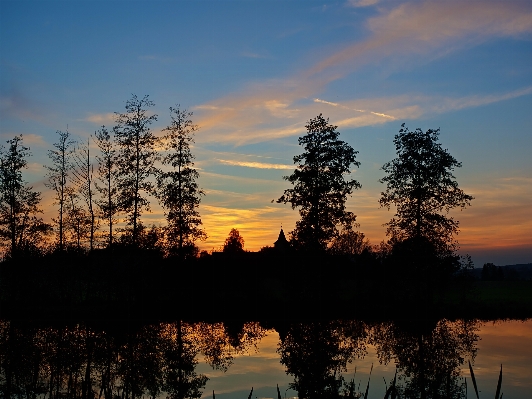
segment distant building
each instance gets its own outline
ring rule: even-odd
[[[282,228],[281,229],[277,240],[274,244],[274,248],[279,251],[284,251],[288,250],[289,247],[289,243],[286,238],[284,232]]]

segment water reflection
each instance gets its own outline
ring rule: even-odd
[[[474,360],[477,351],[476,344],[479,338],[478,333],[480,323],[476,321],[452,321],[440,320],[435,325],[400,323],[385,323],[377,325],[373,328],[371,339],[376,348],[378,357],[380,362],[387,363],[393,360],[397,366],[398,374],[397,390],[400,397],[417,398],[465,398],[467,393],[465,381],[460,371],[465,359]]]
[[[236,333],[230,331],[221,323],[188,323],[178,322],[144,326],[134,330],[126,329],[108,333],[81,326],[58,328],[21,328],[9,322],[0,322],[0,390],[5,398],[17,397],[32,398],[38,397],[57,398],[117,398],[132,399],[144,396],[155,398],[163,392],[170,398],[200,398],[207,379],[205,375],[195,373],[199,353],[203,354],[205,361],[214,368],[225,370],[229,367],[235,354],[244,352],[262,338],[265,330],[257,323],[244,323]]]
[[[128,328],[118,327],[98,329],[79,325],[59,328],[25,327],[8,322],[0,322],[0,389],[3,397],[37,398],[138,398],[143,397],[198,398],[202,396],[208,379],[206,374],[197,371],[198,360],[202,359],[212,367],[223,372],[229,369],[236,355],[247,353],[261,341],[267,331],[258,323],[190,323],[178,321]],[[466,398],[466,387],[460,369],[466,359],[474,360],[477,349],[479,323],[472,321],[439,321],[432,324],[420,323],[370,323],[340,320],[327,322],[297,323],[277,327],[280,337],[277,352],[287,374],[294,378],[289,387],[298,393],[299,398],[321,398],[358,397],[365,395],[366,385],[356,387],[353,379],[343,377],[348,368],[367,355],[369,345],[376,348],[378,361],[384,364],[395,364],[397,368],[397,381],[390,390],[399,398]]]
[[[347,370],[347,364],[357,358],[362,357],[366,354],[366,347],[368,328],[364,323],[355,321],[334,321],[330,322],[302,323],[293,324],[284,337],[282,335],[278,351],[281,363],[286,366],[286,372],[294,376],[294,382],[290,384],[290,388],[298,392],[300,398],[337,398],[344,387],[345,383],[341,373]]]

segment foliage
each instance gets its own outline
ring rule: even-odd
[[[52,162],[52,166],[45,166],[48,171],[48,182],[44,184],[55,192],[55,200],[54,204],[59,205],[58,218],[52,220],[58,227],[58,247],[61,252],[64,248],[65,239],[64,218],[68,205],[67,203],[69,195],[73,190],[67,183],[67,179],[72,168],[72,155],[74,151],[75,141],[72,140],[69,132],[56,131],[59,136],[58,142],[53,144],[56,150],[48,150],[48,156]]]
[[[162,159],[162,164],[172,169],[168,171],[160,171],[157,181],[158,187],[158,196],[164,209],[167,221],[166,234],[167,243],[170,253],[183,257],[190,254],[190,250],[195,248],[194,241],[206,239],[205,231],[199,227],[202,223],[197,209],[204,191],[199,189],[196,181],[199,177],[199,173],[194,168],[193,156],[189,146],[194,143],[193,136],[198,127],[191,122],[192,113],[180,109],[178,104],[176,108],[170,107],[171,118],[172,122],[165,130],[166,134],[163,138],[166,154]]]
[[[328,244],[338,233],[338,225],[349,226],[354,222],[355,216],[352,212],[346,211],[345,205],[348,195],[351,195],[353,190],[362,187],[355,179],[347,180],[343,177],[351,172],[351,165],[357,166],[361,165],[356,159],[357,151],[343,141],[339,140],[339,132],[336,131],[337,127],[332,125],[321,114],[307,122],[307,134],[298,139],[299,145],[303,146],[305,152],[293,158],[297,167],[293,174],[283,178],[291,183],[295,187],[285,190],[283,195],[276,201],[280,203],[290,203],[293,209],[298,208],[301,218],[296,224],[296,229],[290,233],[299,246],[314,250],[325,250]]]
[[[117,160],[118,174],[118,202],[121,210],[127,214],[127,225],[131,227],[133,245],[137,244],[139,220],[143,210],[150,210],[147,196],[153,193],[154,185],[149,178],[155,174],[154,164],[157,157],[157,153],[155,148],[158,141],[150,129],[150,125],[157,120],[157,115],[149,115],[148,109],[155,105],[146,95],[141,100],[134,94],[131,99],[126,102],[126,113],[116,113],[116,122],[115,135],[119,151]]]
[[[16,136],[12,139],[7,141],[9,149],[0,146],[0,240],[7,248],[8,255],[14,258],[19,251],[38,247],[41,243],[43,236],[49,232],[50,226],[46,224],[36,215],[43,212],[39,206],[41,199],[41,193],[34,191],[32,187],[27,185],[22,176],[22,170],[27,168],[27,162],[26,158],[30,156],[29,149],[22,144],[23,136]]]
[[[440,130],[429,129],[425,133],[419,128],[412,132],[402,124],[399,134],[395,136],[394,141],[398,157],[387,163],[382,168],[387,175],[379,181],[386,184],[386,191],[381,193],[380,205],[389,209],[392,204],[396,207],[396,214],[388,224],[387,234],[399,240],[414,237],[424,237],[444,251],[452,251],[456,248],[452,237],[458,233],[458,222],[451,217],[442,214],[442,212],[448,213],[453,208],[464,208],[469,205],[473,197],[464,193],[459,187],[452,172],[462,165],[443,148],[438,141]]]
[[[365,237],[364,233],[350,229],[344,229],[338,236],[333,239],[331,244],[329,248],[329,252],[333,254],[342,255],[360,255],[364,251],[371,251],[371,246],[369,240]]]
[[[244,252],[244,240],[237,229],[232,228],[228,236],[225,241],[223,248],[223,253],[240,253]]]

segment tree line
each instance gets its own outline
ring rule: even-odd
[[[149,111],[154,105],[147,95],[140,99],[134,94],[126,103],[124,112],[116,114],[116,125],[109,129],[103,125],[86,143],[77,142],[68,131],[57,131],[58,140],[48,152],[50,164],[45,166],[47,173],[46,187],[52,190],[57,212],[51,223],[45,223],[41,217],[41,193],[34,190],[23,178],[22,171],[28,167],[29,148],[24,145],[22,134],[7,141],[8,146],[0,148],[0,234],[6,257],[14,258],[22,254],[34,254],[43,251],[43,241],[52,240],[51,250],[62,252],[67,250],[90,251],[95,248],[97,239],[96,232],[102,230],[101,244],[107,248],[114,245],[149,246],[159,245],[166,253],[183,256],[197,255],[197,248],[193,242],[206,238],[197,207],[204,192],[197,185],[199,175],[194,166],[194,158],[190,149],[197,126],[191,122],[192,113],[182,109],[178,106],[170,108],[171,123],[163,130],[164,136],[157,138],[150,127],[159,117]],[[164,209],[167,224],[164,228],[148,228],[141,222],[141,216],[150,209],[150,196],[155,196]],[[91,138],[100,151],[96,156],[91,151]],[[117,229],[121,217],[126,225]]]
[[[0,152],[0,234],[6,257],[12,258],[24,253],[38,253],[43,250],[43,242],[52,241],[52,250],[62,252],[66,250],[91,251],[98,245],[106,247],[121,245],[161,249],[167,256],[196,257],[200,253],[195,242],[206,238],[198,208],[204,192],[198,185],[199,172],[194,168],[194,156],[191,149],[198,126],[192,123],[192,113],[177,106],[169,108],[171,121],[159,139],[150,127],[159,117],[149,111],[154,105],[147,95],[141,98],[134,95],[126,103],[125,112],[115,113],[116,124],[111,129],[103,126],[91,136],[99,151],[94,156],[90,140],[85,143],[76,142],[69,132],[57,131],[58,139],[49,152],[46,186],[53,191],[57,212],[51,223],[45,223],[40,216],[41,194],[28,185],[22,175],[30,153],[21,136],[13,137]],[[396,209],[394,217],[386,224],[389,241],[380,245],[384,249],[420,253],[430,256],[456,258],[458,222],[447,214],[452,208],[466,208],[473,198],[458,187],[453,171],[462,165],[439,142],[439,129],[409,131],[404,123],[394,140],[397,157],[383,165],[384,177],[379,181],[386,186],[379,200],[381,207]],[[299,210],[300,218],[290,236],[290,248],[307,252],[355,254],[369,248],[367,240],[357,229],[356,215],[346,209],[346,201],[361,185],[356,179],[348,179],[353,167],[359,167],[356,150],[340,139],[338,129],[320,114],[306,123],[307,133],[298,139],[304,153],[294,157],[295,171],[284,179],[292,185],[276,202],[288,204]],[[145,226],[140,217],[150,210],[150,199],[153,195],[164,209],[166,224],[163,228]],[[234,228],[226,241],[227,251],[243,251],[243,239]]]

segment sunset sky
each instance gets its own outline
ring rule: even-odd
[[[475,197],[471,207],[454,213],[459,221],[461,253],[470,253],[477,268],[490,261],[500,265],[532,262],[532,4],[528,1],[284,1],[0,1],[0,138],[4,141],[22,133],[33,154],[26,177],[42,193],[46,220],[56,214],[49,191],[43,186],[48,150],[57,139],[56,130],[67,130],[83,141],[102,125],[113,126],[115,112],[123,112],[127,99],[148,94],[156,105],[152,110],[159,118],[153,129],[157,136],[170,121],[168,107],[178,104],[194,113],[193,122],[199,126],[193,151],[201,177],[199,183],[206,193],[199,210],[209,239],[199,244],[202,249],[218,249],[234,226],[244,236],[246,249],[256,250],[275,241],[281,225],[287,232],[293,229],[299,213],[288,205],[270,203],[291,186],[281,178],[293,172],[293,156],[302,153],[296,139],[305,132],[305,122],[321,113],[337,126],[341,138],[357,150],[361,165],[352,175],[363,185],[348,201],[348,209],[357,214],[361,229],[375,245],[385,238],[384,224],[394,213],[379,207],[383,164],[395,157],[393,138],[403,122],[411,129],[441,128],[440,142],[463,166],[455,174],[462,190]],[[143,215],[144,224],[163,222],[162,211],[153,198],[152,213]]]

